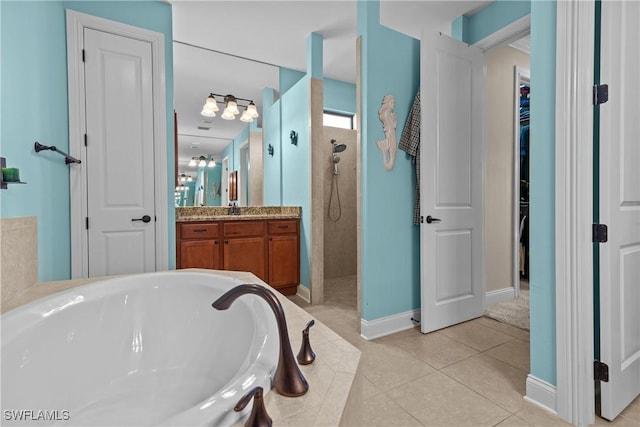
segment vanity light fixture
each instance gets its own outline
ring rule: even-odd
[[[180,175],[180,181],[183,182],[193,182],[193,178],[190,176],[185,175],[184,173]]]
[[[193,156],[188,165],[190,167],[207,167],[211,168],[215,167],[216,164],[214,158],[211,156],[208,161],[207,159],[208,158],[203,155],[195,157],[194,158]],[[190,182],[192,181],[191,177],[188,177],[188,181]]]
[[[221,116],[224,120],[234,120],[236,116],[240,114],[239,106],[245,107],[240,120],[244,122],[252,122],[255,118],[259,117],[256,106],[253,101],[248,99],[238,98],[233,95],[223,95],[210,93],[205,102],[201,114],[206,117],[216,117],[215,113],[219,111],[218,103],[224,104],[225,108]],[[238,100],[247,102],[247,105],[238,104]],[[216,97],[222,98],[225,101],[218,101]]]

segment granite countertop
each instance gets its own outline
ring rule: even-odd
[[[305,395],[295,398],[287,397],[277,394],[274,389],[265,396],[265,403],[267,410],[275,425],[320,426],[338,426],[343,418],[351,390],[355,380],[360,359],[361,352],[333,331],[278,292],[274,292],[278,297],[285,311],[292,349],[296,355],[301,344],[302,336],[301,332],[309,320],[314,319],[316,324],[310,329],[310,342],[317,357],[313,364],[299,366],[310,385],[309,390]],[[106,279],[106,277],[37,283],[8,302],[2,301],[2,311],[4,312],[29,302],[66,289]],[[220,274],[239,279],[246,283],[256,283],[270,288],[271,287],[251,273],[230,271],[191,269],[184,272],[195,271]]]
[[[201,221],[224,220],[228,221],[245,220],[280,219],[295,219],[301,217],[301,207],[287,206],[249,206],[239,207],[240,211],[240,215],[228,215],[229,207],[223,207],[205,206],[203,207],[180,207],[176,208],[176,222],[192,222]]]

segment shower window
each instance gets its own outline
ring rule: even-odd
[[[352,114],[337,113],[335,112],[325,110],[323,116],[323,125],[333,127],[347,129],[354,129],[354,115]]]

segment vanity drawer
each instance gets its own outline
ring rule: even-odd
[[[237,220],[239,221],[226,222],[223,224],[225,237],[232,237],[255,236],[260,236],[264,235],[265,227],[265,223],[262,221],[251,221]]]
[[[280,220],[276,221],[268,221],[268,234],[284,234],[293,233],[297,232],[297,221],[293,220]]]
[[[214,238],[218,237],[219,233],[219,224],[215,223],[195,223],[191,224],[181,224],[181,238],[185,239],[202,238]]]

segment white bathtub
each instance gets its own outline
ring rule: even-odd
[[[215,311],[210,305],[223,293],[242,282],[224,276],[199,272],[163,272],[112,279],[64,291],[19,307],[2,315],[2,425],[181,425],[229,425],[238,421],[241,415],[232,411],[235,404],[248,390],[259,385],[269,392],[278,357],[278,333],[274,315],[262,299],[253,295],[242,296],[226,311]]]

